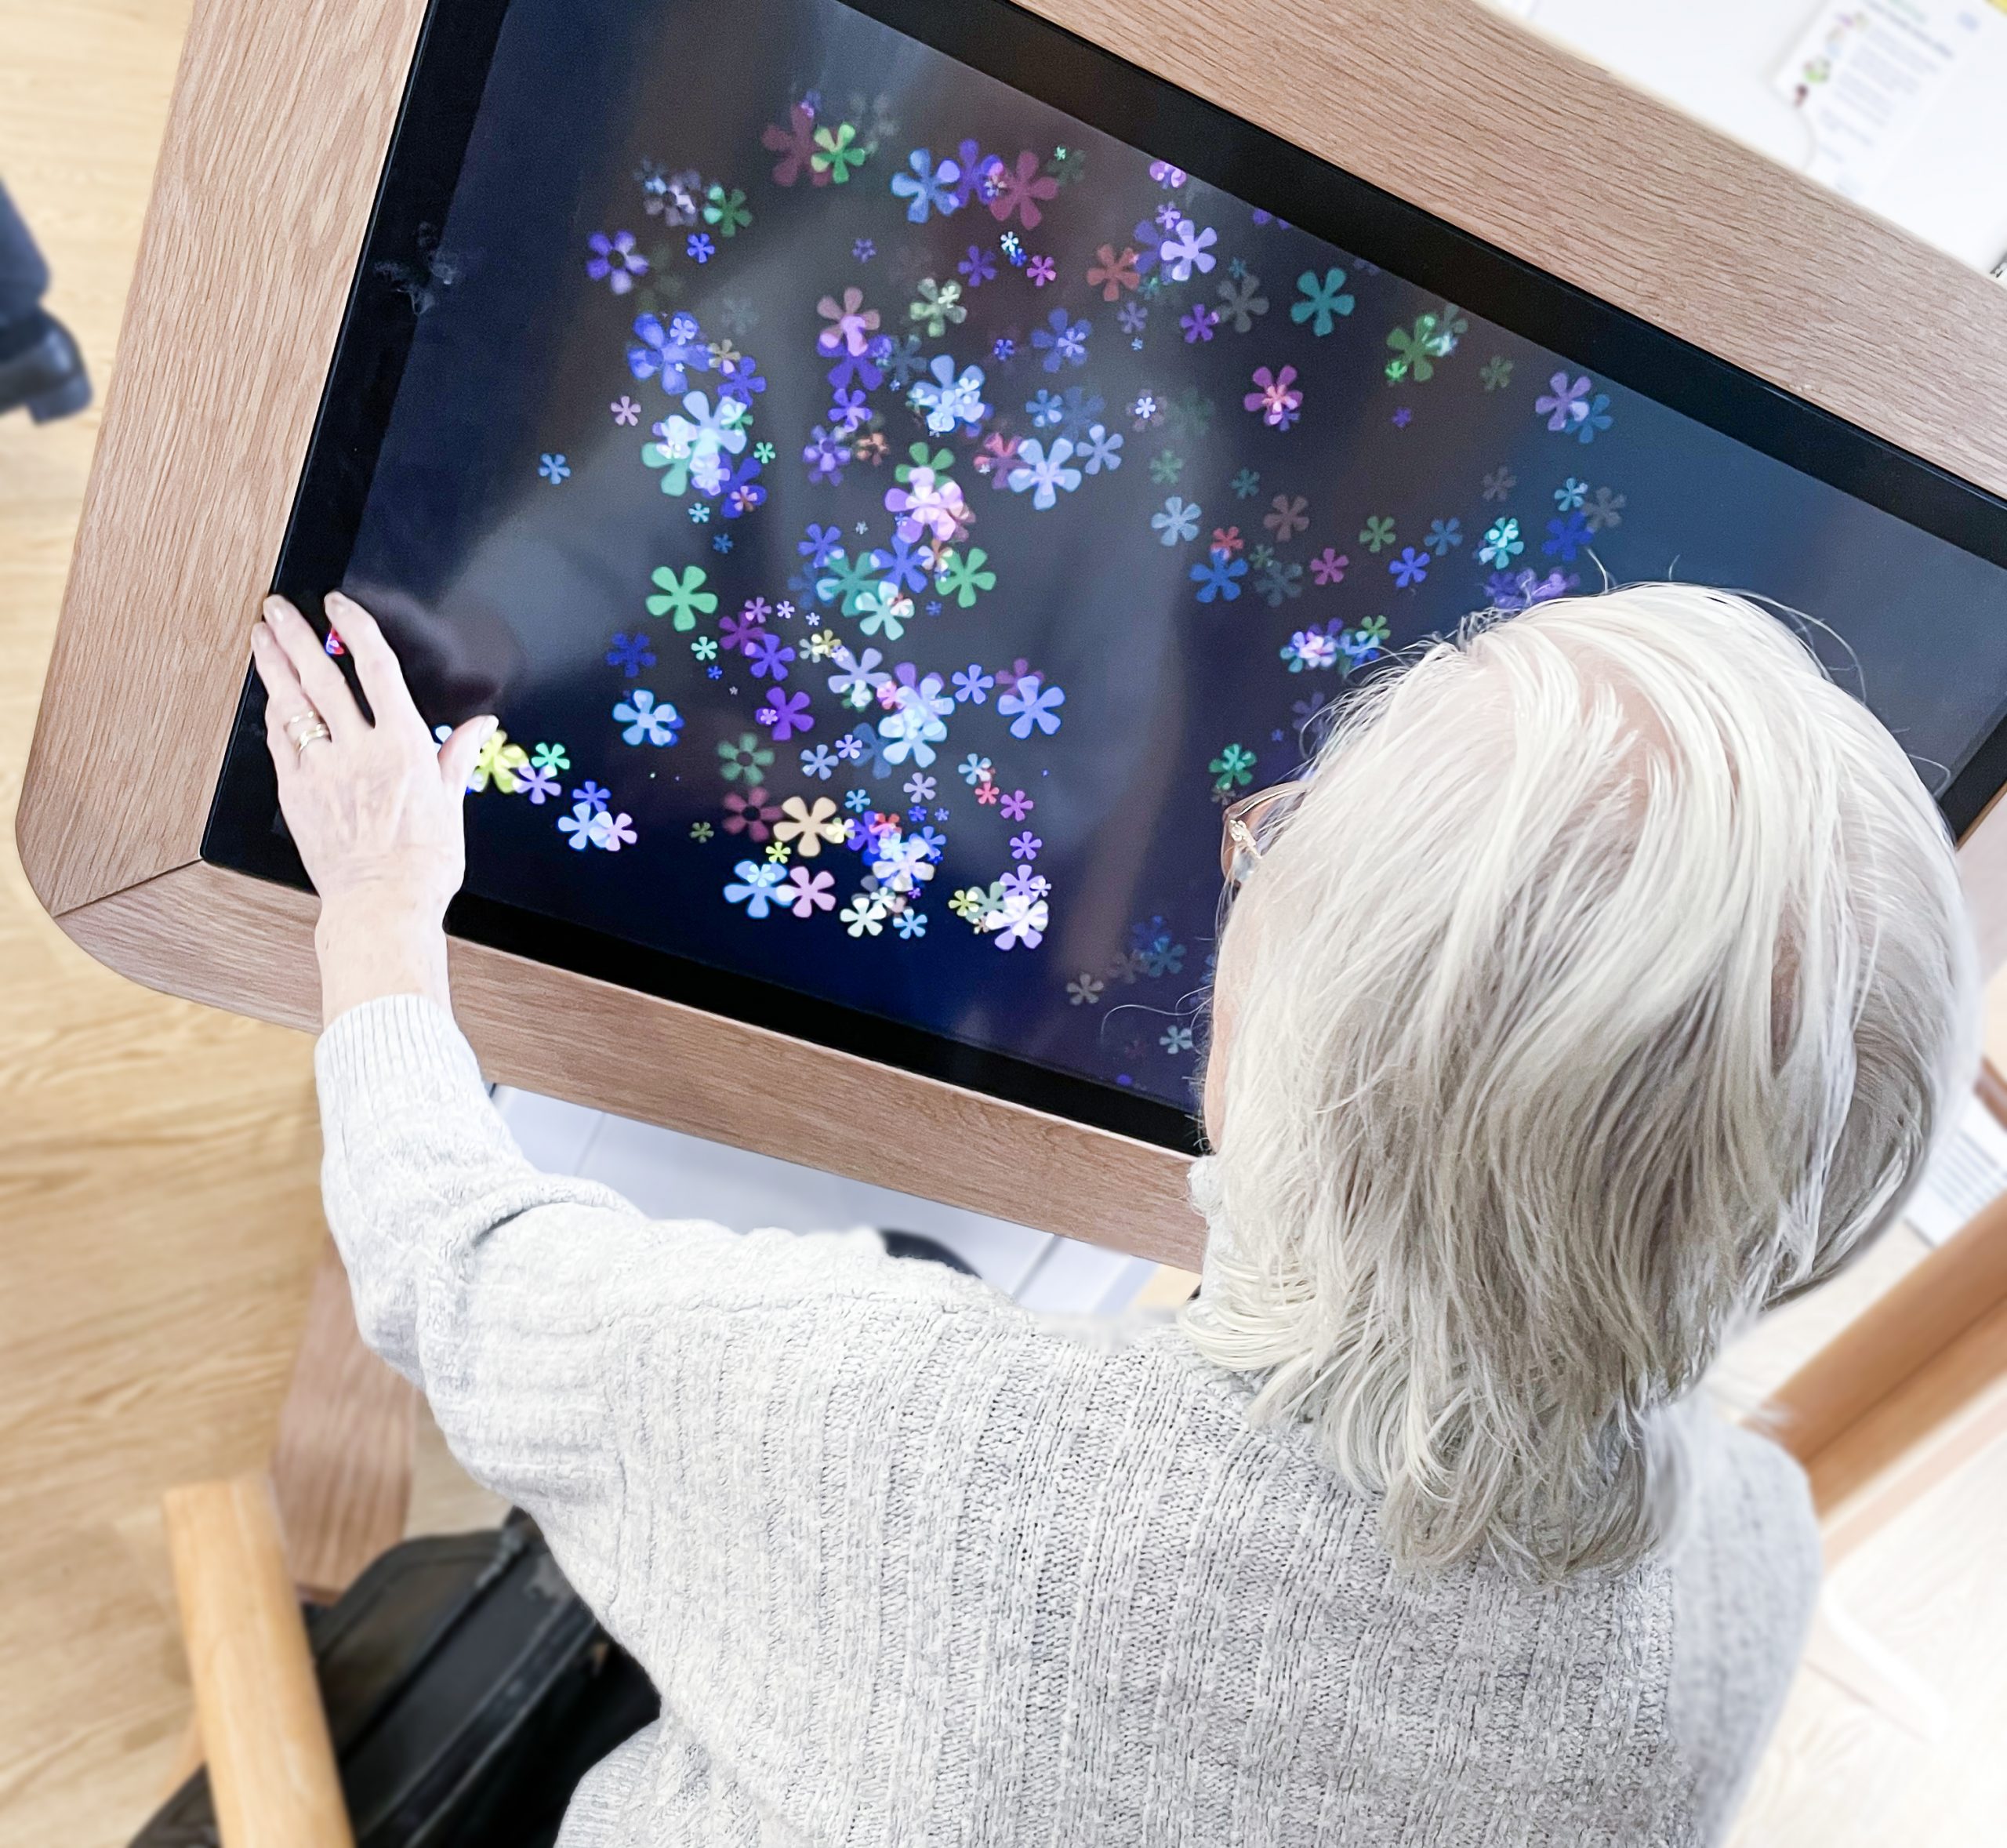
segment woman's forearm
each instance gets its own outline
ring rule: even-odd
[[[314,938],[321,972],[323,1024],[330,1025],[350,1008],[383,997],[405,993],[423,996],[450,1014],[452,1008],[445,937],[440,921],[412,908],[398,893],[362,888],[324,902]]]

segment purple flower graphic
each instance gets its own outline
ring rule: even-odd
[[[770,678],[777,684],[788,679],[789,665],[796,659],[796,650],[784,644],[779,637],[763,631],[745,640],[741,647],[750,661],[750,670],[755,678]]]
[[[1180,319],[1179,325],[1184,331],[1186,344],[1210,341],[1218,325],[1218,316],[1203,305],[1196,305]]]
[[[808,693],[800,691],[783,693],[776,692],[767,706],[760,709],[760,722],[767,725],[775,743],[784,742],[794,735],[810,732],[815,724]]]
[[[633,289],[636,278],[648,274],[649,262],[637,252],[635,234],[623,229],[610,237],[602,232],[594,233],[588,241],[593,254],[586,264],[586,272],[591,281],[606,281],[613,294],[625,295]]]
[[[1428,574],[1428,560],[1426,554],[1410,546],[1389,564],[1388,568],[1399,587],[1407,588],[1425,581]]]

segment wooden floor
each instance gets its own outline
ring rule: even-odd
[[[308,1044],[302,1038],[147,994],[91,964],[43,918],[13,858],[11,817],[85,478],[95,419],[34,430],[18,416],[0,423],[0,1848],[114,1848],[152,1806],[186,1723],[187,1701],[154,1512],[164,1486],[256,1465],[268,1449],[320,1236]],[[1845,1606],[1951,1702],[1951,1732],[1933,1747],[1913,1742],[1814,1678],[1802,1679],[1737,1837],[1737,1848],[1972,1848],[2007,1839],[2007,1447],[1984,1458],[1846,1565],[1834,1586]],[[51,305],[76,329],[100,379],[108,370],[187,0],[0,0],[0,172],[37,228],[58,274]],[[1730,1384],[1760,1392],[1860,1298],[1902,1272],[1918,1248],[1900,1234],[1860,1273],[1766,1330],[1734,1357]],[[422,1441],[413,1528],[453,1525],[480,1508],[431,1435]],[[156,773],[201,776],[209,767],[168,761]]]
[[[96,415],[38,429],[18,414],[0,423],[0,1845],[124,1843],[153,1805],[186,1723],[189,1705],[154,1509],[164,1486],[258,1465],[267,1454],[321,1237],[310,1044],[306,1038],[150,994],[90,963],[42,915],[13,855],[12,818],[95,434]],[[187,8],[187,0],[0,0],[0,175],[37,231],[57,276],[50,304],[78,334],[100,382],[108,371]],[[455,1476],[435,1443],[419,1486],[421,1519],[449,1520]],[[166,761],[155,773],[202,776],[206,768]]]

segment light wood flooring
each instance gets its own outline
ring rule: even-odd
[[[148,994],[94,966],[43,917],[13,857],[11,819],[96,428],[94,416],[38,430],[17,416],[0,424],[0,1848],[111,1848],[126,1841],[158,1796],[189,1710],[155,1512],[165,1486],[256,1465],[268,1451],[321,1234],[309,1045],[303,1038]],[[1737,1848],[1973,1848],[2007,1839],[2007,1447],[1940,1489],[1842,1569],[1835,1587],[1851,1613],[1932,1681],[1953,1707],[1951,1733],[1933,1747],[1916,1744],[1814,1678],[1802,1679],[1736,1838]],[[0,172],[37,229],[58,274],[51,304],[78,332],[100,382],[108,372],[188,0],[0,0]],[[1751,1394],[1780,1375],[1856,1302],[1906,1268],[1918,1247],[1899,1234],[1859,1274],[1765,1331],[1734,1358],[1730,1383]],[[422,1435],[412,1526],[425,1531],[482,1518],[486,1509],[427,1429]],[[168,758],[157,774],[205,775]]]

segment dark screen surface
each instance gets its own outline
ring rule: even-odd
[[[470,798],[464,934],[1159,1141],[1184,1142],[1218,906],[1221,805],[1297,769],[1327,710],[1391,654],[1479,610],[1668,575],[1758,594],[1824,624],[1820,651],[1893,729],[1959,826],[1998,782],[1984,747],[2007,700],[2007,510],[1990,499],[1000,5],[846,6],[832,0],[446,0],[429,25],[278,579],[309,608],[336,581],[383,617],[429,718],[501,714]],[[297,879],[274,810],[249,692],[205,850],[226,864]]]

